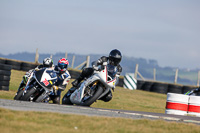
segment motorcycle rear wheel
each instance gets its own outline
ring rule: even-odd
[[[37,102],[45,102],[45,98],[48,97],[48,93],[47,95],[45,91],[34,101]]]

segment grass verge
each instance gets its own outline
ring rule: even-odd
[[[177,123],[173,122],[168,122],[160,120],[148,120],[144,119],[140,120],[125,119],[121,118],[96,117],[73,115],[61,114],[55,113],[33,112],[14,111],[0,108],[0,128],[2,133],[28,133],[26,132],[33,133],[52,133],[56,132],[63,133],[74,133],[78,132],[87,133],[137,133],[150,133],[148,132],[155,133],[175,133],[179,132],[184,133],[199,133],[200,127],[196,125],[192,124]]]

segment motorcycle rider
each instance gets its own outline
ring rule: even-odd
[[[50,68],[54,69],[52,68],[54,68],[53,61],[51,58],[48,57],[43,60],[43,64],[39,65],[34,69],[32,69],[25,73],[25,75],[24,75],[22,80],[19,86],[18,90],[20,90],[20,88],[25,87],[26,84],[28,79],[33,71],[37,71],[45,67]]]
[[[195,89],[194,89],[185,93],[185,95],[191,95],[196,93],[196,95],[199,91],[200,93],[200,87]]]
[[[54,102],[52,103],[59,104],[60,104],[60,100],[61,92],[65,90],[68,83],[71,78],[71,77],[67,69],[69,64],[68,60],[64,58],[61,58],[58,62],[58,63],[55,67],[55,69],[54,69],[57,73],[58,78],[57,81],[53,87],[54,89],[54,94],[49,96],[51,97],[49,98]]]
[[[99,70],[99,65],[104,66],[108,64],[108,65],[112,65],[117,67],[117,76],[119,76],[121,74],[122,70],[122,68],[119,63],[120,63],[120,62],[122,58],[121,52],[119,50],[115,49],[114,49],[109,53],[109,57],[103,56],[99,59],[98,60],[93,62],[92,65],[94,67],[84,68],[79,76],[76,80],[72,82],[72,86],[73,86],[69,91],[72,93],[76,90],[79,84],[84,78],[88,78],[89,77],[93,74],[94,70],[95,68],[95,70]],[[100,99],[100,100],[104,100],[102,101],[107,102],[111,100],[112,98],[112,93],[110,90],[105,96]],[[113,88],[112,88],[113,90],[115,89]]]

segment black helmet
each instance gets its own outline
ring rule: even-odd
[[[43,62],[43,66],[46,67],[52,67],[53,65],[53,60],[50,58],[48,57],[44,59]]]
[[[121,52],[119,50],[115,49],[111,51],[109,55],[109,62],[112,66],[113,65],[117,66],[120,62],[122,58]]]

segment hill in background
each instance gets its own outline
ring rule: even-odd
[[[154,67],[156,70],[156,80],[171,83],[173,83],[175,78],[175,72],[177,68],[169,67],[160,67],[157,61],[152,59],[148,60],[143,58],[139,58],[129,57],[123,56],[122,60],[121,65],[123,69],[122,75],[124,76],[127,73],[134,73],[136,64],[140,65],[139,66],[139,71],[144,78],[148,80],[153,80],[153,73]],[[200,70],[195,69],[195,70],[179,69],[178,83],[180,84],[189,85],[197,85],[198,71]],[[35,60],[35,53],[31,53],[23,52],[24,53],[20,53],[5,55],[0,54],[0,57],[11,59],[14,59],[24,61],[34,62]],[[86,60],[87,55],[82,55],[70,53],[68,53],[67,57],[70,63],[69,67],[71,67],[71,64],[73,56],[75,56],[74,68],[80,64]],[[65,53],[57,53],[53,55],[54,64],[57,64],[57,62],[60,58],[65,57]],[[91,54],[90,55],[90,63],[95,60],[96,60],[102,56],[103,55]],[[52,56],[49,54],[40,54],[39,57],[39,62],[42,63],[43,59]],[[140,78],[139,75],[138,78]]]

